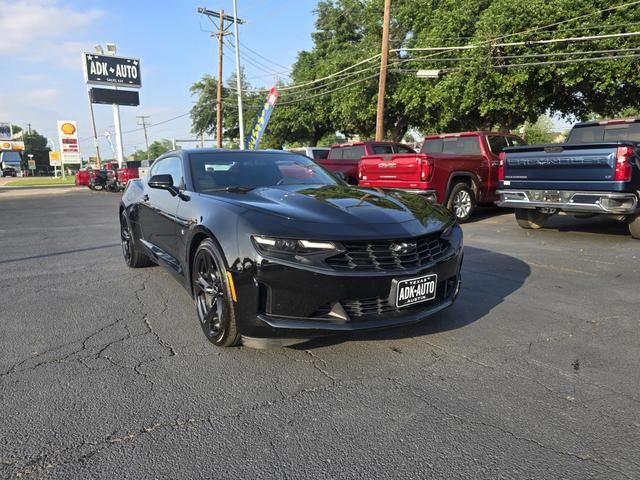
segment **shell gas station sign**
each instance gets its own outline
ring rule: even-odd
[[[60,157],[60,152],[58,151],[50,151],[49,154],[49,162],[50,166],[56,167],[60,167],[61,166]]]
[[[60,159],[62,164],[81,164],[81,157],[78,140],[77,129],[77,125],[75,121],[61,120],[63,121],[58,121],[58,133],[60,149]]]

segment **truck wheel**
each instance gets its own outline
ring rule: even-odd
[[[518,224],[521,228],[528,229],[539,229],[543,227],[546,219],[548,215],[543,213],[536,209],[516,209],[515,212],[516,220]]]
[[[640,215],[638,215],[630,221],[628,225],[631,236],[635,239],[640,239]]]
[[[458,183],[452,189],[447,202],[447,208],[454,213],[458,223],[464,223],[469,220],[475,208],[475,196],[471,188],[465,183]]]

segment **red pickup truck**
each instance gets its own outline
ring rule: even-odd
[[[141,161],[127,161],[122,167],[117,169],[117,183],[121,190],[124,190],[129,180],[139,178],[139,169],[141,165]]]
[[[525,142],[514,135],[488,132],[464,132],[458,133],[427,136],[420,154],[369,155],[362,158],[358,174],[360,186],[402,189],[424,195],[447,206],[456,216],[457,220],[461,223],[469,220],[477,204],[492,204],[497,198],[499,155],[504,147],[521,145]]]
[[[398,154],[415,154],[414,150],[406,145],[394,142],[386,141],[365,141],[359,142],[332,145],[327,158],[323,159],[316,159],[315,161],[327,169],[333,172],[342,172],[346,178],[347,182],[351,184],[358,184],[358,166],[362,157],[375,155]]]

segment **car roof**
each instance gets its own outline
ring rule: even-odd
[[[438,134],[434,134],[425,136],[425,140],[431,140],[435,139],[453,137],[470,136],[491,135],[514,136],[514,134],[508,133],[497,132],[487,131],[482,130],[480,131],[474,131],[458,132]]]
[[[191,149],[183,149],[165,153],[161,156],[165,156],[174,153],[179,153],[181,152],[186,154],[199,153],[240,153],[240,152],[256,154],[271,153],[291,153],[285,150],[273,149],[266,149],[250,150],[246,149],[242,150],[238,149],[205,148],[193,148]]]
[[[401,142],[396,142],[392,140],[387,140],[375,141],[371,140],[369,141],[365,141],[351,142],[339,144],[332,144],[330,148],[347,147],[356,146],[368,144],[384,144],[403,145],[407,145]]]
[[[640,118],[636,117],[627,117],[629,118],[610,119],[596,120],[581,122],[574,125],[573,128],[576,128],[599,125],[615,124],[634,123],[640,122]]]

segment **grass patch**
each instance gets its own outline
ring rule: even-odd
[[[75,177],[72,174],[71,176],[67,175],[65,179],[60,178],[44,177],[31,177],[14,180],[9,182],[4,185],[8,186],[39,186],[62,185],[74,185],[75,181]]]

